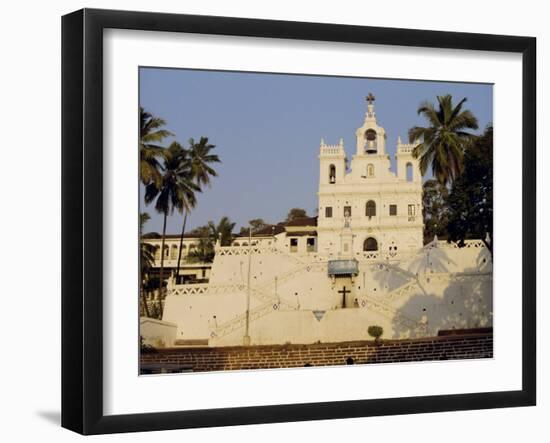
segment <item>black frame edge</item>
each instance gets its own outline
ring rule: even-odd
[[[529,405],[536,405],[536,303],[537,286],[536,273],[537,260],[536,249],[537,226],[536,167],[536,53],[536,38],[527,38],[522,55],[522,108],[523,112],[522,121],[522,216],[522,347],[522,388],[529,399]]]
[[[62,426],[83,434],[96,434],[281,422],[482,409],[536,405],[536,399],[536,173],[536,38],[358,26],[140,12],[85,9],[63,16],[62,24],[62,272]],[[523,54],[523,231],[522,368],[523,372],[522,389],[515,391],[332,402],[153,413],[103,416],[102,291],[102,86],[103,61],[102,34],[105,28],[112,28],[292,39],[515,52]]]
[[[62,340],[61,344],[62,354],[62,389],[61,396],[62,406],[61,425],[76,432],[83,433],[83,415],[84,405],[83,386],[84,372],[82,339],[84,315],[78,315],[83,309],[82,275],[83,265],[82,231],[83,225],[82,175],[83,171],[82,143],[83,137],[83,72],[83,40],[83,10],[62,17],[62,185]]]

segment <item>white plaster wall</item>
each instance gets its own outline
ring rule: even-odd
[[[432,336],[442,329],[483,327],[492,325],[492,266],[490,254],[481,241],[469,241],[464,249],[445,242],[434,242],[415,253],[399,253],[397,257],[371,260],[358,255],[358,275],[352,278],[339,276],[333,280],[327,275],[327,258],[319,254],[285,254],[272,249],[256,249],[252,256],[250,304],[250,336],[254,344],[333,342],[367,338],[365,325],[378,325],[384,328],[384,338],[396,338]],[[244,334],[244,314],[246,310],[248,256],[242,253],[248,248],[221,248],[215,259],[211,283],[202,287],[211,292],[197,294],[191,293],[195,285],[179,285],[186,292],[167,296],[163,320],[178,323],[177,337],[185,339],[210,339],[213,346],[240,345]],[[313,316],[312,311],[326,311],[320,321]],[[331,318],[338,318],[341,324],[331,323]]]
[[[178,324],[159,320],[143,317],[140,320],[140,335],[143,339],[144,344],[156,347],[171,347],[174,343],[178,326]]]
[[[368,326],[375,325],[382,325],[387,327],[387,320],[382,315],[375,313],[369,313],[365,310],[355,309],[325,311],[320,321],[316,318],[313,312],[309,310],[291,311],[278,311],[252,324],[250,328],[251,344],[256,345],[283,344],[291,343],[295,344],[340,342],[354,340],[365,340],[372,339],[367,332]],[[242,344],[242,330],[237,330],[231,334],[216,341],[214,346],[226,346]]]

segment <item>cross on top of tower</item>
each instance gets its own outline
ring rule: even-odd
[[[372,105],[372,102],[376,101],[375,100],[375,96],[371,93],[369,92],[368,96],[366,97],[366,101],[370,104],[368,105]]]

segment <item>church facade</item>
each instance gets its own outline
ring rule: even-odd
[[[390,157],[386,152],[386,134],[384,129],[377,124],[374,104],[370,100],[363,125],[356,130],[356,149],[350,163],[349,172],[347,167],[348,163],[342,138],[338,145],[328,145],[321,141],[319,160],[320,165],[318,237],[319,248],[326,256],[336,255],[352,258],[362,254],[377,253],[396,255],[398,251],[417,251],[423,244],[422,199],[422,182],[417,160],[412,155],[413,145],[403,144],[398,138],[396,158],[397,173],[392,173]]]
[[[142,318],[141,335],[154,346],[220,346],[334,342],[371,339],[367,332],[369,326],[381,326],[384,331],[382,338],[401,338],[435,336],[443,330],[492,327],[492,256],[481,240],[470,240],[462,247],[436,239],[423,245],[422,180],[417,160],[411,155],[413,146],[396,140],[396,173],[391,171],[391,160],[386,151],[387,135],[377,121],[372,98],[369,94],[367,111],[362,125],[357,129],[353,156],[349,163],[343,141],[331,146],[321,140],[319,151],[319,167],[318,216],[270,226],[248,237],[236,237],[231,246],[216,245],[216,254],[206,282],[181,284],[181,278],[170,278],[162,322]]]

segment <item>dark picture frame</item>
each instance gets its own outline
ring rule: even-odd
[[[265,423],[496,408],[536,405],[536,78],[536,38],[478,34],[235,18],[84,9],[64,16],[62,20],[62,426],[83,434],[94,434]],[[522,267],[522,389],[514,391],[492,392],[298,404],[289,404],[122,415],[105,415],[103,409],[103,196],[103,31],[108,28],[302,40],[504,52],[522,54],[522,123],[523,248]]]

